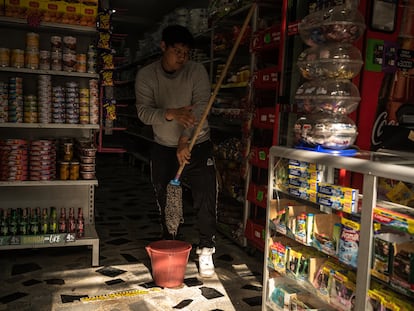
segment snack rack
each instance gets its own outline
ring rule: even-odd
[[[351,216],[359,218],[360,230],[356,267],[348,266],[348,270],[354,270],[356,274],[354,296],[354,310],[367,310],[369,302],[369,292],[372,287],[373,282],[379,281],[371,276],[371,264],[373,252],[374,224],[379,222],[382,217],[378,217],[384,209],[388,210],[389,217],[394,218],[394,222],[380,223],[394,229],[403,230],[412,236],[412,218],[409,207],[400,206],[399,210],[406,208],[405,229],[403,225],[399,226],[394,225],[397,218],[402,220],[401,215],[396,214],[393,210],[392,204],[384,200],[383,190],[378,187],[380,179],[388,179],[392,176],[392,180],[402,182],[408,185],[414,183],[414,158],[410,155],[392,153],[388,151],[377,152],[361,151],[354,156],[350,157],[341,156],[312,151],[284,147],[274,146],[270,148],[269,159],[268,208],[267,209],[264,270],[263,301],[263,310],[274,310],[271,284],[273,279],[281,276],[275,269],[271,258],[272,252],[271,248],[272,238],[276,231],[275,226],[275,214],[279,212],[284,199],[295,211],[294,201],[312,208],[318,213],[331,213],[336,212],[334,207],[328,208],[317,201],[318,192],[313,195],[306,197],[302,195],[310,189],[303,186],[301,195],[293,194],[286,185],[288,181],[288,161],[317,165],[321,174],[321,180],[328,182],[334,186],[338,182],[335,178],[337,170],[343,169],[356,175],[360,175],[364,178],[362,188],[355,200],[357,207],[355,211],[348,211]],[[398,288],[391,283],[381,284],[389,290],[393,290],[412,300],[409,289]],[[313,296],[318,297],[317,290],[305,286],[307,291]],[[293,282],[303,285],[307,283],[293,278]],[[341,259],[336,254],[324,254]],[[286,235],[285,239],[292,240],[292,236]],[[313,249],[323,252],[310,244]],[[349,310],[344,307],[340,310]]]

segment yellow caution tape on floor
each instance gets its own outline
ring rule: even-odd
[[[156,288],[144,289],[128,290],[107,294],[99,295],[88,297],[82,297],[79,301],[86,302],[99,301],[113,299],[124,297],[129,297],[148,294],[161,291],[161,288],[155,287]]]

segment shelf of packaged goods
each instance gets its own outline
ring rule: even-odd
[[[99,182],[95,179],[90,179],[92,180],[61,180],[39,181],[0,181],[0,187],[28,187],[48,186],[46,187],[55,186],[79,186],[86,185],[97,186]]]
[[[66,24],[60,23],[44,22],[40,22],[40,26],[35,29],[43,29],[47,31],[55,30],[69,32],[67,33],[72,33],[89,34],[93,35],[97,33],[96,27],[82,26],[74,24]],[[23,19],[4,16],[0,16],[0,25],[7,26],[15,28],[21,27],[22,28],[27,28],[34,29],[27,23],[27,19]]]
[[[71,124],[39,123],[0,123],[0,128],[31,128],[52,129],[88,129],[95,130],[99,129],[99,125],[91,124]]]
[[[33,69],[25,68],[5,67],[0,67],[0,71],[7,72],[25,73],[27,74],[48,75],[60,76],[71,77],[75,77],[86,78],[97,79],[99,78],[99,74],[95,73],[87,73],[77,72],[61,71],[49,70]]]
[[[387,225],[397,225],[397,229],[404,230],[410,234],[414,234],[413,223],[410,219],[412,214],[410,208],[393,204],[385,204],[379,199],[384,195],[378,185],[380,177],[413,184],[414,173],[413,168],[414,159],[411,155],[401,155],[397,153],[381,152],[359,151],[354,156],[339,156],[339,153],[332,152],[331,154],[292,148],[273,146],[269,152],[269,166],[271,174],[269,178],[269,198],[278,193],[278,197],[287,193],[273,181],[283,184],[283,179],[275,179],[275,163],[282,163],[280,159],[288,159],[305,163],[315,163],[321,166],[328,180],[334,180],[333,169],[340,169],[358,174],[363,178],[361,188],[363,194],[358,196],[361,206],[356,212],[360,211],[358,256],[356,266],[358,267],[356,276],[355,305],[355,310],[365,310],[367,306],[366,296],[370,287],[373,251],[373,222],[378,221]],[[269,248],[267,244],[265,257],[269,259]],[[399,222],[401,215],[405,215],[404,222]],[[310,199],[305,200],[313,204],[318,201]],[[355,265],[347,265],[350,270],[355,269]],[[392,290],[394,282],[386,285]],[[267,219],[270,220],[270,212],[267,212]],[[316,249],[326,254],[324,251],[312,245]],[[264,277],[265,283],[267,278],[266,273]],[[273,203],[269,201],[269,207]],[[271,228],[268,222],[267,228]]]
[[[85,235],[81,238],[77,238],[75,233],[72,234],[68,233],[47,234],[20,236],[4,236],[0,237],[0,250],[10,250],[20,249],[41,248],[60,247],[75,246],[92,246],[92,266],[99,266],[99,239],[95,228],[93,225],[85,224]]]

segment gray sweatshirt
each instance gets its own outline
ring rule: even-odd
[[[207,72],[203,65],[192,61],[187,61],[181,70],[172,74],[166,73],[162,68],[160,60],[144,67],[138,71],[135,83],[136,104],[138,117],[145,125],[152,125],[155,142],[165,146],[173,147],[177,147],[179,138],[183,134],[191,138],[195,127],[190,129],[186,129],[174,120],[168,122],[165,118],[165,113],[167,108],[178,108],[194,104],[193,112],[199,121],[205,109],[211,94],[210,84]],[[207,120],[206,120],[196,141],[196,144],[209,140],[210,132]]]

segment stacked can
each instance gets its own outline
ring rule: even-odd
[[[27,180],[28,174],[28,158],[27,153],[28,143],[26,140],[16,139],[8,139],[4,140],[0,140],[0,180],[5,181],[20,181]]]
[[[10,77],[9,80],[8,104],[8,122],[19,123],[23,123],[23,79],[20,77]]]
[[[65,115],[65,123],[72,124],[78,124],[79,122],[79,88],[78,83],[74,82],[68,82],[66,83],[65,94],[66,104],[65,108],[66,112]]]
[[[40,50],[39,55],[39,69],[44,70],[49,70],[50,68],[50,61],[51,63],[50,56],[51,55],[50,51],[46,50]]]
[[[39,69],[39,33],[30,32],[26,34],[26,41],[25,62],[25,67],[31,69]]]
[[[2,67],[6,67],[10,66],[10,49],[8,48],[0,48],[0,66]]]
[[[65,96],[64,87],[60,86],[54,86],[56,87],[52,87],[52,123],[58,123],[60,124],[65,123]]]
[[[79,107],[80,105],[79,112],[80,117],[79,122],[81,124],[89,124],[89,113],[90,115],[89,108],[89,89],[87,88],[80,88],[79,93]]]
[[[69,36],[64,36],[63,39],[63,70],[69,72],[76,71],[76,45],[77,41],[75,37]]]
[[[38,82],[38,122],[46,124],[47,123],[52,123],[52,90],[51,75],[39,75]]]
[[[62,38],[59,36],[52,36],[51,39],[50,63],[50,69],[56,71],[61,71],[62,69]]]
[[[87,72],[90,73],[96,73],[97,55],[97,53],[94,45],[89,45],[87,56]]]
[[[23,68],[24,66],[25,58],[24,54],[24,50],[20,49],[14,49],[11,51],[10,62],[10,66],[16,68]]]
[[[87,68],[86,64],[87,62],[87,58],[86,54],[77,54],[76,57],[76,71],[78,72],[82,72],[82,73],[86,72]]]
[[[53,140],[44,139],[42,140],[36,140],[31,142],[30,147],[29,159],[30,163],[29,172],[30,180],[35,181],[48,180],[52,180],[56,179],[56,142]]]
[[[8,122],[8,84],[4,82],[0,82],[0,123],[3,123]]]
[[[38,110],[37,97],[34,95],[28,95],[24,97],[24,106],[23,110],[24,118],[24,123],[37,123],[38,121]]]
[[[89,80],[89,123],[92,124],[98,124],[99,122],[99,95],[98,80],[94,79],[90,79],[92,80]]]

